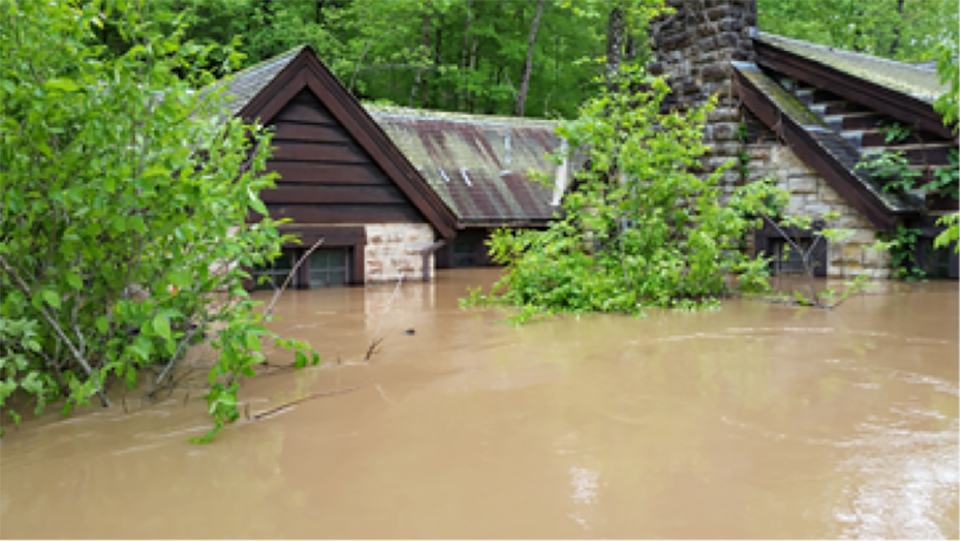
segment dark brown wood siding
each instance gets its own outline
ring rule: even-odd
[[[275,129],[272,158],[267,162],[267,169],[280,175],[276,189],[266,190],[261,195],[273,218],[292,218],[295,222],[340,224],[345,223],[368,223],[429,222],[368,154],[340,124],[309,88],[304,88],[272,118],[270,125]]]

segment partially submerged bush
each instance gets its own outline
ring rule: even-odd
[[[786,194],[767,182],[757,182],[736,189],[722,205],[718,181],[727,167],[722,167],[707,176],[693,173],[707,149],[703,142],[703,125],[716,100],[685,112],[661,113],[661,104],[669,89],[664,79],[635,74],[625,77],[618,92],[605,92],[584,106],[578,120],[561,125],[557,133],[568,140],[571,153],[579,149],[587,155],[586,168],[577,175],[578,188],[565,196],[562,215],[545,231],[497,230],[489,244],[495,261],[507,265],[507,272],[487,295],[476,290],[466,303],[498,303],[522,307],[521,321],[538,312],[614,312],[637,313],[645,306],[687,308],[710,306],[726,291],[730,273],[745,274],[739,283],[746,288],[766,288],[766,261],[748,258],[739,247],[747,231],[758,225],[760,212],[783,206]]]
[[[258,192],[273,185],[271,177],[263,174],[270,135],[222,112],[223,98],[215,88],[199,93],[190,90],[213,81],[199,68],[212,50],[181,42],[182,28],[167,36],[156,29],[158,21],[178,29],[177,20],[154,12],[148,24],[138,10],[149,4],[119,1],[107,3],[12,1],[0,4],[0,48],[5,56],[0,68],[0,163],[3,169],[2,221],[0,225],[0,340],[0,408],[17,389],[33,396],[38,414],[47,403],[64,399],[64,413],[98,395],[105,406],[110,403],[104,388],[117,379],[133,388],[145,365],[159,363],[163,370],[152,386],[160,385],[189,346],[207,334],[220,355],[209,376],[211,388],[206,398],[216,425],[203,441],[236,417],[237,378],[252,375],[264,337],[296,351],[299,364],[318,359],[307,345],[279,339],[263,327],[264,319],[241,286],[247,268],[279,253],[281,241],[274,222],[244,223],[251,210],[266,214]],[[89,44],[104,17],[113,17],[131,49],[113,61]]]

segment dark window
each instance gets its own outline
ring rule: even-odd
[[[465,241],[460,242],[454,242],[453,247],[453,267],[472,267],[477,266],[477,248],[475,242]]]
[[[272,261],[259,265],[254,268],[252,273],[255,280],[255,284],[256,289],[275,289],[281,287],[284,281],[287,277],[292,269],[295,262],[295,252],[291,250],[285,250]],[[296,287],[296,276],[290,285]],[[260,277],[265,277],[262,281]]]
[[[938,248],[934,248],[934,238],[928,237],[922,237],[918,239],[917,252],[917,261],[919,269],[923,271],[925,278],[957,278],[951,275],[951,259],[952,247]]]
[[[812,265],[813,276],[823,277],[827,276],[827,255],[829,242],[824,238],[818,237],[816,232],[809,230],[800,230],[791,227],[779,228],[774,227],[770,224],[766,224],[763,228],[755,232],[755,246],[757,253],[771,259],[770,268],[772,274],[799,274],[804,272],[802,253],[783,237],[786,233],[793,242],[798,244],[803,253],[807,253],[813,245],[814,247],[808,258],[808,263]]]
[[[327,287],[344,285],[348,276],[347,255],[347,249],[319,249],[311,254],[309,260],[309,287]]]
[[[771,262],[771,270],[773,274],[804,274],[803,255],[788,242],[783,239],[770,239],[770,255],[774,258]],[[809,249],[811,245],[811,239],[807,238],[799,239],[799,247],[806,253]],[[815,257],[813,263],[813,265],[816,265]]]

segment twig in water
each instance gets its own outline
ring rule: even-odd
[[[303,402],[314,399],[342,394],[355,391],[369,384],[370,380],[359,385],[343,389],[312,394],[308,396],[256,414],[252,418],[255,422],[283,410]]]
[[[364,363],[368,363],[377,346],[383,341],[383,337],[379,337],[384,317],[389,311],[392,306],[392,302],[397,295],[402,284],[403,277],[403,273],[401,272],[398,277],[397,284],[393,293],[389,299],[385,308],[379,319],[377,327],[370,345],[364,359]]]
[[[364,358],[364,363],[368,363],[371,358],[377,347],[383,340],[382,336],[381,338],[376,338],[372,340]]]
[[[282,285],[281,288],[276,291],[270,303],[264,313],[265,316],[270,314],[275,306],[276,303],[289,284],[295,274],[304,261],[324,242],[324,238],[322,237],[300,257],[291,270]]]

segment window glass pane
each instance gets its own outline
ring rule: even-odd
[[[291,250],[285,250],[273,260],[261,264],[254,267],[252,274],[256,282],[255,289],[274,289],[280,287],[291,271],[295,260],[296,253]],[[291,286],[297,286],[295,277],[291,281]],[[260,284],[260,277],[268,277]]]
[[[347,255],[348,251],[345,249],[318,249],[311,254],[310,259],[310,268],[309,275],[310,287],[326,287],[346,284],[347,268]]]
[[[782,239],[771,239],[771,248],[773,259],[771,263],[774,274],[780,273],[789,274],[804,273],[804,268],[802,254],[786,241]],[[809,239],[801,239],[799,245],[801,249],[805,251],[809,249],[812,241]]]
[[[931,278],[949,278],[950,251],[946,248],[934,249],[933,238],[923,238],[918,241],[921,245],[920,252],[920,261],[917,262],[920,269],[924,272],[926,277]]]

